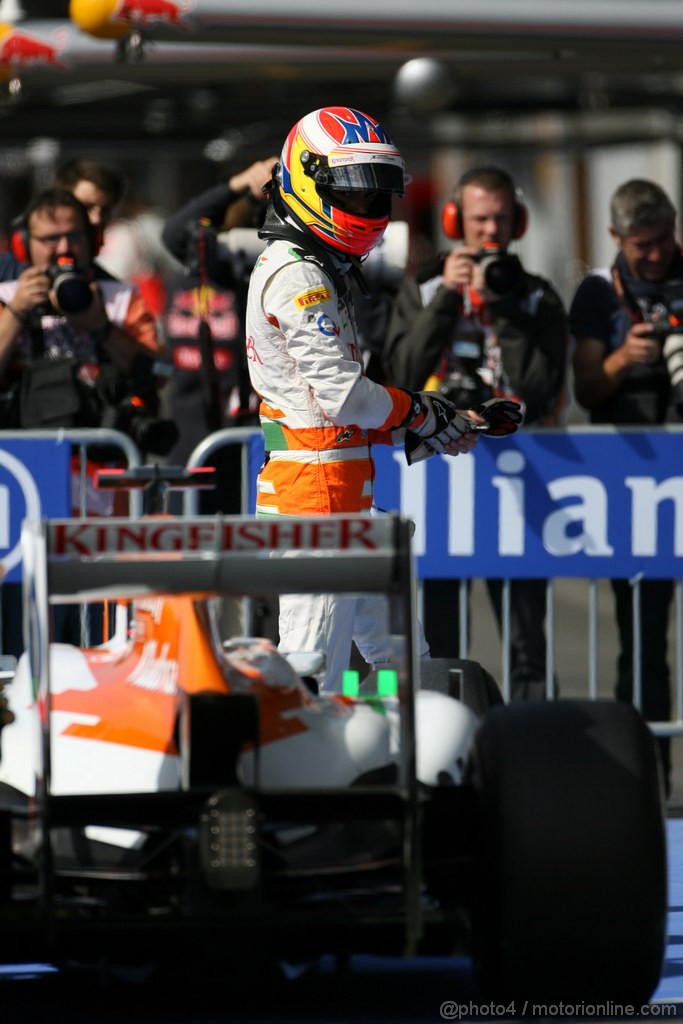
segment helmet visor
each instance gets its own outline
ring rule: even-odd
[[[318,185],[316,189],[321,198],[332,207],[358,217],[374,219],[379,218],[389,218],[391,211],[391,193],[365,189],[343,188],[336,189]]]
[[[328,180],[325,184],[331,189],[372,191],[396,194],[403,196],[405,192],[404,161],[397,155],[365,156],[365,160],[360,154],[350,161],[348,151],[343,154],[331,153],[328,159]]]

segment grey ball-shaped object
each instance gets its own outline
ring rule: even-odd
[[[411,59],[401,66],[395,76],[393,89],[395,102],[416,114],[435,113],[446,108],[456,96],[456,84],[450,71],[442,62],[433,58],[423,57]]]

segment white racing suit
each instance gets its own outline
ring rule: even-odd
[[[305,238],[302,234],[301,249],[281,238],[270,242],[254,268],[249,287],[246,324],[248,362],[252,386],[261,399],[260,414],[267,456],[258,478],[256,511],[258,515],[313,516],[341,513],[369,513],[372,505],[374,471],[371,443],[397,444],[403,441],[402,423],[410,416],[411,396],[404,390],[378,385],[364,376],[351,302],[344,291],[312,256],[304,254]],[[382,595],[362,597],[329,594],[280,596],[280,649],[284,651],[323,651],[326,659],[325,690],[340,690],[343,671],[349,667],[352,639],[370,666],[390,662],[392,651],[387,629],[387,601]],[[420,636],[419,656],[429,656],[425,639]],[[341,259],[334,264],[345,270]]]

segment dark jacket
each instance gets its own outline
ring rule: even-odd
[[[162,240],[167,249],[183,264],[187,264],[192,238],[192,228],[202,218],[207,219],[216,230],[220,229],[227,209],[241,194],[234,194],[228,185],[220,184],[193,198],[166,220],[162,233]]]
[[[549,282],[538,276],[524,272],[523,285],[513,296],[488,303],[487,308],[492,330],[500,347],[504,372],[513,390],[527,404],[526,422],[552,421],[564,393],[568,354],[568,327],[566,314],[562,301]],[[394,303],[384,347],[383,363],[388,383],[412,390],[423,389],[427,380],[435,371],[444,353],[452,344],[455,324],[463,309],[462,295],[439,284],[444,262],[443,258],[413,278],[406,279]],[[422,291],[430,291],[434,293],[425,306]]]

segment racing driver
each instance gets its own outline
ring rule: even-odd
[[[363,375],[349,284],[355,275],[362,287],[361,261],[380,240],[389,222],[392,195],[404,196],[404,161],[382,126],[369,115],[347,107],[328,107],[306,114],[290,131],[264,190],[270,199],[260,236],[268,242],[254,269],[249,286],[246,323],[247,353],[252,386],[261,399],[260,414],[267,455],[257,481],[257,515],[318,516],[340,513],[370,513],[373,494],[372,443],[404,444],[409,464],[439,452],[451,455],[470,452],[479,437],[465,417],[484,426],[486,422],[473,411],[461,412],[439,395],[381,386]],[[349,667],[352,638],[367,663],[374,667],[392,661],[384,596],[282,595],[280,602],[280,650],[324,653],[326,674],[318,682],[329,691],[340,690],[343,671]],[[420,656],[429,656],[422,638]]]

